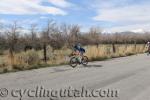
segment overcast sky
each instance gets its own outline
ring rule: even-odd
[[[60,23],[77,24],[81,26],[83,31],[87,31],[89,27],[94,26],[98,26],[102,28],[104,30],[109,32],[124,31],[142,31],[140,30],[150,31],[150,0],[1,0],[0,3],[0,22],[5,23],[9,23],[15,20],[16,20],[20,22],[27,27],[28,25],[33,23],[37,23],[42,26],[43,24],[43,27],[47,19],[53,19]]]

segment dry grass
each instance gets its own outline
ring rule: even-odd
[[[54,52],[50,46],[48,46],[47,51],[48,51],[47,56],[49,59],[46,65],[43,64],[45,63],[42,60],[43,56],[43,52],[42,50],[38,51],[32,50],[26,52],[16,53],[14,59],[15,63],[13,67],[13,69],[9,68],[10,67],[9,62],[10,59],[8,55],[6,55],[0,56],[0,68],[1,70],[0,71],[7,72],[7,69],[13,70],[15,69],[20,70],[29,69],[38,68],[44,65],[44,66],[54,65],[58,65],[65,64],[69,62],[69,57],[68,57],[71,53],[73,51],[65,47],[60,50],[55,50]],[[102,60],[115,57],[119,57],[132,55],[138,53],[143,53],[147,50],[146,49],[145,45],[139,44],[135,46],[136,45],[132,45],[128,44],[129,45],[115,45],[116,52],[114,54],[113,52],[112,45],[107,45],[91,46],[87,46],[85,47],[86,51],[86,54],[85,54],[91,61],[98,60]],[[7,64],[7,68],[6,66]]]
[[[116,52],[114,54],[113,52],[112,45],[99,45],[98,47],[96,46],[87,46],[86,49],[87,47],[87,51],[86,55],[90,58],[88,59],[94,60],[92,59],[96,60],[96,59],[98,60],[115,57],[119,57],[132,55],[138,53],[143,53],[147,50],[146,49],[145,45],[139,44],[138,45],[134,46],[136,45],[115,45]]]

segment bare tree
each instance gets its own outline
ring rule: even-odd
[[[37,29],[37,24],[31,24],[31,29],[30,27],[31,35],[31,40],[33,43],[36,39],[37,37],[37,33],[38,27]]]
[[[0,21],[0,30],[3,28],[3,25]],[[2,31],[0,31],[0,32],[1,32]]]
[[[30,29],[30,34],[28,35],[26,35],[26,39],[27,37],[26,41],[27,43],[25,48],[29,48],[28,47],[31,49],[32,48],[36,48],[36,45],[38,41],[37,40],[37,33],[38,29],[37,24],[31,24],[30,28],[29,31]]]
[[[52,20],[48,20],[47,23],[47,24],[40,33],[42,34],[39,37],[37,33],[39,32],[38,27],[36,24],[32,24],[30,27],[30,32],[19,39],[20,42],[17,44],[18,38],[20,38],[19,32],[20,34],[20,28],[17,23],[18,22],[15,22],[7,27],[3,27],[5,28],[1,27],[5,25],[1,24],[0,24],[0,44],[2,44],[1,48],[2,47],[5,47],[5,43],[7,44],[6,49],[9,49],[12,60],[13,58],[13,52],[15,51],[16,45],[17,45],[17,48],[21,51],[22,49],[20,48],[24,48],[25,45],[28,45],[33,47],[37,46],[41,47],[38,49],[43,49],[44,60],[46,63],[47,59],[47,56],[46,58],[47,52],[47,45],[51,45],[53,48],[53,50],[62,48],[65,45],[69,46],[67,47],[72,47],[72,45],[78,42],[84,43],[84,45],[88,45],[93,44],[98,46],[99,43],[103,43],[112,44],[113,50],[115,53],[115,44],[122,44],[120,43],[126,44],[126,48],[129,43],[135,44],[135,50],[136,48],[136,44],[139,43],[144,43],[148,41],[150,41],[150,34],[148,33],[142,34],[130,32],[120,32],[112,34],[103,34],[101,28],[97,27],[94,27],[90,28],[89,32],[82,34],[80,31],[80,26],[78,25],[73,25],[61,24],[61,25],[56,23]],[[3,30],[5,29],[6,36],[3,36]],[[7,43],[6,43],[5,39],[7,35]],[[22,45],[23,45],[23,47],[19,47]],[[12,62],[13,65],[13,59],[11,62]],[[2,41],[3,39],[3,42],[1,42]]]
[[[80,26],[78,25],[70,25],[69,28],[70,33],[69,34],[69,39],[68,40],[69,46],[71,46],[76,43],[80,41]]]
[[[14,65],[14,57],[15,45],[16,45],[19,38],[20,28],[17,23],[16,20],[14,23],[8,26],[6,32],[5,32],[7,36],[7,40],[9,45],[9,51],[11,63],[11,65]]]
[[[69,40],[70,36],[70,30],[71,26],[66,24],[62,24],[60,27],[60,30],[62,34],[65,41],[65,43],[68,47],[70,44]]]
[[[3,23],[0,23],[0,34],[4,33],[3,32],[4,27]]]
[[[98,47],[98,43],[99,44],[101,40],[100,41],[101,37],[100,39],[101,33],[101,29],[98,27],[91,27],[89,33],[89,38],[92,43],[92,44],[96,44]]]
[[[44,50],[43,54],[45,63],[47,62],[47,49],[46,49],[48,44],[50,41],[50,35],[53,31],[55,24],[56,23],[52,20],[48,20],[46,27],[45,27],[41,33],[41,39],[43,46],[43,52]]]
[[[5,39],[5,37],[3,33],[4,28],[2,23],[0,23],[0,49],[4,49],[6,44]]]

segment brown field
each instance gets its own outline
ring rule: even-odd
[[[69,61],[69,55],[71,54],[72,50],[70,49],[65,48],[65,47],[60,50],[55,50],[54,52],[50,46],[48,46],[47,49],[48,55],[47,53],[48,60],[46,64],[44,63],[42,59],[43,59],[43,52],[41,49],[40,51],[30,50],[26,52],[15,53],[14,61],[14,65],[12,67],[10,64],[10,59],[9,55],[7,51],[0,56],[0,71],[1,73],[4,72],[22,70],[31,69],[51,66],[58,65],[67,64]],[[128,56],[133,55],[139,53],[144,53],[146,50],[147,49],[144,44],[139,44],[135,45],[133,44],[119,45],[115,45],[115,53],[113,50],[113,46],[111,45],[106,45],[102,44],[104,45],[100,45],[96,46],[95,45],[91,46],[88,46],[84,47],[86,50],[86,54],[85,54],[90,60],[91,61],[99,61],[111,58]]]

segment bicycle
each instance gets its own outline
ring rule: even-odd
[[[150,50],[149,50],[146,52],[147,54],[148,57],[150,54]]]
[[[88,62],[88,57],[83,55],[81,61],[81,63],[79,62],[76,55],[75,55],[71,57],[70,62],[70,66],[74,68],[78,65],[82,64],[83,66],[87,66]]]

